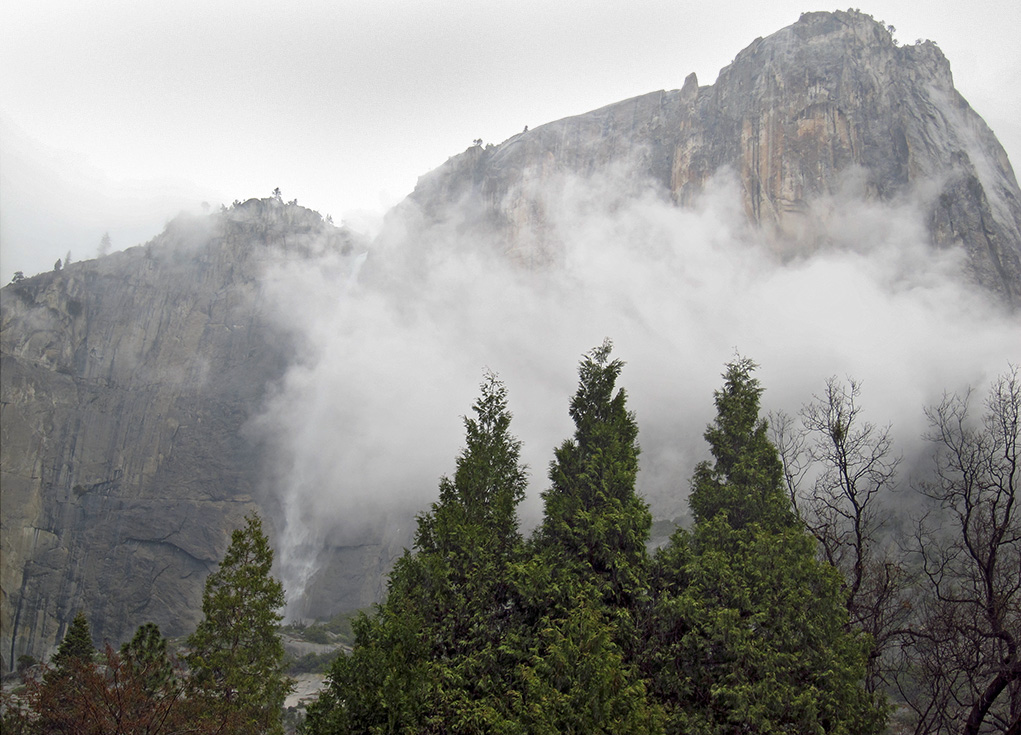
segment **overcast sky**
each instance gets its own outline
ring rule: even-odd
[[[523,129],[654,90],[679,88],[692,70],[705,85],[751,41],[795,22],[802,11],[834,9],[784,0],[706,4],[704,11],[676,0],[480,2],[383,0],[316,0],[290,3],[109,0],[82,2],[38,0],[0,4],[0,282],[7,282],[15,270],[37,273],[70,250],[76,260],[94,256],[102,233],[108,230],[117,249],[148,240],[179,210],[266,195],[279,186],[285,198],[357,223],[359,211],[378,212],[411,192],[417,178],[480,138],[496,144]],[[1012,0],[922,3],[917,0],[879,0],[860,9],[896,27],[901,44],[928,37],[938,43],[951,62],[957,87],[996,132],[1016,167],[1021,158],[1020,5]]]

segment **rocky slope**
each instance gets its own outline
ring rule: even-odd
[[[176,219],[161,236],[144,246],[27,279],[0,289],[0,482],[2,486],[0,653],[6,670],[23,654],[46,655],[79,608],[88,611],[96,639],[124,640],[138,624],[152,619],[170,636],[189,632],[198,618],[202,584],[245,512],[260,508],[271,526],[278,510],[263,449],[245,429],[292,361],[292,333],[272,317],[260,277],[281,258],[351,248],[351,235],[299,206],[257,199],[210,217]],[[650,182],[679,206],[694,202],[715,175],[735,177],[747,215],[786,254],[825,246],[815,228],[820,198],[850,196],[886,201],[910,199],[924,207],[934,248],[964,247],[969,276],[1014,305],[1021,303],[1021,195],[1006,155],[986,126],[954,89],[948,63],[933,43],[898,48],[887,29],[861,13],[812,13],[741,52],[713,85],[700,87],[692,75],[678,91],[656,92],[524,132],[497,146],[475,146],[424,177],[393,217],[408,248],[430,240],[419,228],[450,225],[485,235],[518,260],[538,268],[558,254],[546,223],[556,190],[570,178],[617,170],[617,183],[640,190]],[[408,526],[382,519],[327,543],[300,609],[320,617],[372,602],[383,591],[383,575],[407,540]]]
[[[954,88],[949,62],[933,41],[898,47],[888,29],[864,13],[805,13],[797,23],[750,45],[707,87],[690,74],[680,90],[654,92],[524,132],[497,146],[474,146],[421,179],[411,198],[432,221],[455,219],[490,235],[495,229],[505,248],[527,263],[543,263],[557,254],[543,226],[550,196],[568,175],[587,176],[615,165],[625,168],[634,187],[652,181],[680,205],[692,203],[714,175],[736,175],[747,216],[770,234],[776,247],[791,254],[820,246],[812,205],[823,197],[850,196],[882,200],[917,199],[926,212],[934,247],[962,246],[967,250],[969,275],[1013,305],[1021,304],[1021,194],[1007,156],[988,127]]]

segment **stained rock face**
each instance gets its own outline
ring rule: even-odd
[[[587,176],[619,163],[627,167],[637,186],[650,180],[681,205],[692,203],[712,177],[727,172],[737,178],[747,217],[773,236],[778,248],[815,249],[810,211],[814,201],[852,189],[861,198],[886,201],[910,197],[922,201],[934,247],[962,246],[966,250],[969,276],[1014,305],[1021,303],[1021,193],[1006,155],[990,130],[954,88],[949,63],[933,42],[898,47],[887,28],[861,12],[805,13],[797,23],[751,45],[722,70],[714,85],[700,87],[692,74],[680,90],[655,92],[524,132],[497,146],[472,147],[421,179],[411,198],[431,218],[455,216],[469,225],[497,231],[505,248],[526,263],[540,264],[555,256],[556,244],[546,241],[544,197],[565,174]]]

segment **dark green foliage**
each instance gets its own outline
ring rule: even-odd
[[[431,512],[420,518],[416,546],[423,553],[475,554],[476,550],[465,544],[467,535],[475,535],[486,544],[486,550],[503,557],[520,542],[516,512],[516,505],[523,499],[527,481],[527,473],[519,461],[521,443],[509,433],[511,415],[507,409],[507,390],[494,374],[488,374],[482,386],[482,394],[473,407],[476,417],[465,417],[466,447],[458,458],[453,480],[444,478],[440,481],[440,500],[431,506]]]
[[[474,417],[465,418],[466,446],[458,458],[453,479],[441,479],[439,500],[419,520],[415,554],[406,553],[391,573],[388,597],[372,617],[363,615],[354,621],[355,645],[352,655],[339,658],[331,669],[331,687],[310,710],[305,731],[315,733],[354,732],[498,732],[507,729],[502,696],[515,669],[514,653],[505,645],[513,607],[509,568],[521,545],[515,508],[525,493],[527,474],[519,460],[520,442],[509,433],[511,415],[507,409],[506,389],[494,375],[488,375],[473,409]]]
[[[336,636],[339,641],[344,644],[349,645],[353,644],[354,638],[353,621],[358,614],[349,612],[336,615],[328,621],[322,624],[322,627],[330,633]]]
[[[813,539],[796,528],[765,532],[758,528],[732,529],[721,517],[701,525],[692,536],[675,538],[674,558],[683,561],[677,577],[683,579],[683,589],[663,593],[658,602],[652,658],[659,670],[654,691],[668,709],[673,730],[692,733],[775,732],[878,733],[884,729],[884,714],[862,687],[869,639],[846,632],[847,617],[838,573],[815,559]],[[687,552],[675,547],[687,543]]]
[[[207,717],[224,723],[225,731],[253,733],[282,733],[281,710],[291,682],[284,676],[284,649],[279,635],[280,609],[284,604],[283,586],[271,576],[273,553],[258,516],[246,517],[246,526],[233,532],[231,544],[218,570],[207,578],[203,598],[204,618],[188,640],[191,651],[187,659],[191,671],[190,684],[194,694],[208,701]]]
[[[131,669],[149,692],[155,692],[176,686],[173,667],[167,651],[167,641],[161,634],[157,625],[150,622],[139,627],[131,641],[122,646],[120,654],[125,666]]]
[[[305,673],[326,673],[340,653],[338,650],[319,653],[311,652],[291,661],[287,665],[287,674],[294,675]]]
[[[555,735],[562,733],[626,733],[630,734],[662,732],[662,717],[660,707],[647,697],[645,683],[638,677],[636,669],[625,660],[625,653],[617,643],[619,631],[607,617],[602,602],[581,598],[564,614],[541,620],[531,640],[528,660],[521,668],[522,683],[515,715],[525,732]]]
[[[608,359],[613,345],[607,340],[583,359],[579,371],[579,387],[570,405],[570,414],[576,425],[574,437],[564,442],[556,451],[550,470],[551,488],[544,493],[545,517],[536,539],[538,548],[549,551],[556,569],[597,584],[604,600],[614,606],[625,607],[633,603],[643,588],[647,557],[646,548],[651,522],[648,506],[635,492],[639,450],[635,416],[626,408],[626,391],[614,388],[624,363]]]
[[[23,654],[17,657],[17,673],[22,675],[32,667],[38,664],[38,661],[32,656],[28,654]]]
[[[91,635],[87,619],[83,611],[79,611],[72,621],[66,634],[52,658],[52,664],[58,671],[68,668],[72,661],[92,662],[96,655],[96,650],[92,642]]]
[[[624,363],[609,359],[611,345],[608,341],[581,360],[579,386],[569,409],[576,426],[574,437],[560,445],[550,469],[551,488],[544,493],[545,518],[530,548],[532,556],[518,568],[517,588],[520,600],[522,644],[526,655],[521,667],[520,708],[515,714],[528,732],[614,732],[644,733],[661,731],[660,707],[647,697],[645,685],[632,661],[635,644],[635,612],[645,604],[648,560],[645,550],[652,518],[644,501],[634,492],[638,465],[637,425],[626,405],[626,393],[615,386]]]
[[[731,527],[740,528],[749,523],[756,523],[772,529],[796,525],[797,519],[783,486],[783,469],[778,453],[768,437],[767,423],[759,415],[759,400],[763,389],[752,375],[756,365],[748,358],[738,358],[727,366],[723,388],[714,393],[718,416],[704,433],[715,462],[701,462],[695,470],[689,502],[696,522],[710,520],[722,512]]]
[[[467,441],[452,479],[441,480],[439,499],[419,520],[415,553],[407,552],[393,568],[386,603],[354,621],[355,647],[331,666],[329,687],[310,709],[302,732],[318,735],[329,733],[706,733],[879,733],[885,713],[861,686],[869,639],[850,633],[840,576],[816,558],[814,543],[793,512],[784,489],[780,460],[759,417],[760,389],[747,359],[730,364],[717,399],[718,417],[706,434],[715,462],[698,465],[691,501],[698,522],[693,531],[677,530],[651,564],[646,549],[652,518],[635,488],[638,466],[637,424],[617,383],[623,363],[611,359],[608,341],[582,359],[578,389],[570,408],[576,432],[555,451],[542,526],[527,544],[519,538],[515,509],[524,492],[525,472],[518,462],[520,445],[510,434],[505,389],[490,375],[466,425]]]
[[[758,418],[759,385],[750,375],[755,365],[743,359],[728,365],[724,389],[716,393],[719,415],[706,434],[716,463],[700,463],[695,473],[691,503],[697,519],[693,533],[679,531],[657,558],[655,611],[649,622],[643,667],[653,679],[652,689],[667,709],[670,731],[693,733],[773,732],[878,733],[885,727],[885,712],[862,687],[870,641],[863,635],[848,632],[848,617],[839,573],[816,558],[814,541],[798,523],[783,490],[777,453],[766,437],[765,422]]]
[[[56,733],[73,732],[70,725],[75,719],[73,713],[79,705],[78,694],[85,687],[97,653],[92,641],[88,622],[84,612],[79,611],[73,619],[56,652],[51,659],[51,668],[45,669],[41,682],[33,682],[30,688],[34,690],[31,698],[32,708],[37,716],[38,731]]]

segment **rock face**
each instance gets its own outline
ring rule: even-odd
[[[77,610],[87,610],[96,640],[124,641],[143,621],[155,621],[169,636],[187,633],[198,620],[203,580],[226,550],[230,532],[249,511],[260,509],[272,527],[276,502],[265,486],[264,453],[243,428],[290,365],[289,331],[272,319],[259,276],[279,257],[350,248],[352,236],[306,209],[272,199],[253,200],[211,217],[176,219],[161,236],[144,246],[21,281],[0,290],[0,481],[2,485],[0,651],[6,671],[24,654],[43,656],[59,641]],[[693,201],[713,177],[727,170],[739,183],[746,214],[782,247],[817,248],[811,220],[813,201],[853,188],[856,196],[888,201],[910,196],[924,203],[934,247],[964,246],[970,276],[1016,307],[1021,301],[1021,195],[1006,155],[986,126],[954,89],[947,61],[932,42],[898,48],[887,29],[863,14],[812,13],[768,38],[756,40],[708,87],[689,76],[680,90],[656,92],[524,132],[498,146],[472,147],[424,177],[402,209],[420,219],[399,221],[425,227],[444,219],[492,235],[513,258],[538,267],[556,255],[556,243],[547,241],[545,193],[569,176],[584,176],[617,167],[637,189],[651,181],[681,207]],[[312,617],[369,604],[383,592],[385,572],[407,540],[387,518],[351,537],[329,540],[302,607]]]
[[[712,177],[726,171],[737,177],[748,217],[774,238],[778,248],[817,248],[809,211],[814,200],[848,191],[867,199],[919,198],[927,212],[934,247],[962,246],[967,250],[970,276],[1015,306],[1021,303],[1021,195],[1007,156],[986,125],[954,88],[949,63],[932,41],[899,48],[888,29],[861,12],[805,13],[797,23],[751,45],[721,72],[714,85],[701,87],[691,74],[680,90],[654,92],[524,132],[497,146],[472,147],[421,179],[411,198],[430,219],[450,218],[499,232],[505,248],[526,263],[540,264],[555,256],[556,243],[547,242],[543,227],[545,201],[539,192],[549,192],[565,174],[585,176],[616,164],[626,166],[636,185],[650,179],[682,206],[693,201]]]
[[[258,448],[241,430],[249,416],[259,409],[265,389],[285,371],[290,352],[287,335],[266,319],[258,278],[265,263],[281,250],[296,254],[309,245],[340,248],[350,245],[344,232],[324,223],[317,213],[273,200],[254,200],[209,218],[179,217],[150,244],[11,284],[0,291],[0,331],[2,446],[2,655],[6,670],[23,654],[42,656],[61,636],[77,609],[87,610],[95,640],[123,641],[141,622],[154,621],[170,636],[189,632],[199,620],[202,582],[226,551],[230,531],[252,510],[271,510],[261,492]],[[372,592],[355,597],[366,605]]]

